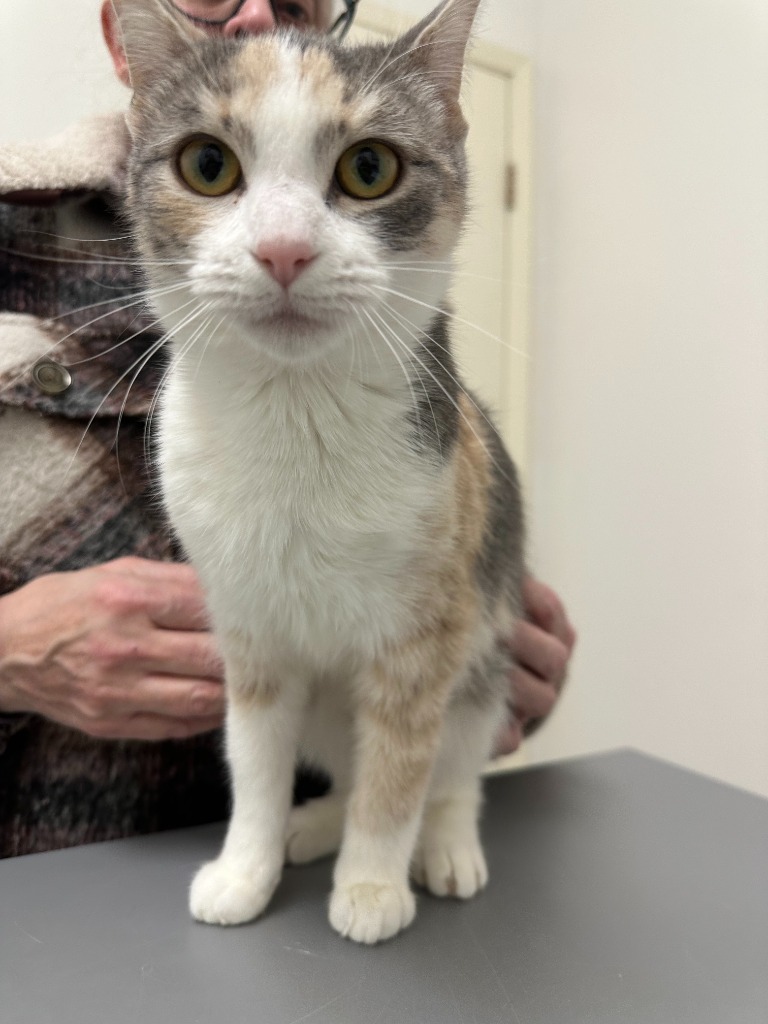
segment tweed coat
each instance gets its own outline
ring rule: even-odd
[[[78,569],[129,554],[168,561],[179,554],[159,504],[151,467],[151,431],[147,432],[147,416],[163,370],[163,353],[144,361],[157,332],[143,304],[120,217],[123,165],[129,139],[122,114],[91,118],[48,143],[0,148],[0,596],[43,574]],[[213,820],[226,815],[227,801],[217,733],[178,742],[151,743],[99,741],[35,715],[0,715],[0,856],[9,856]]]

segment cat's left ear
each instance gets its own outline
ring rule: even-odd
[[[443,0],[443,2],[400,40],[406,59],[428,75],[431,82],[438,87],[451,119],[455,119],[457,128],[466,131],[466,127],[459,103],[466,50],[480,0]]]
[[[108,0],[102,6],[102,27],[117,73],[136,92],[163,73],[175,62],[191,51],[195,44],[205,37],[205,33],[163,0]]]

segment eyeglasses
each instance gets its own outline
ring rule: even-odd
[[[191,20],[202,25],[223,26],[239,12],[247,0],[171,0],[172,5]],[[269,0],[277,26],[306,28],[313,25],[315,6],[314,0]],[[344,0],[345,9],[337,18],[328,30],[328,34],[343,40],[352,25],[358,0]]]

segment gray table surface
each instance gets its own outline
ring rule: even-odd
[[[394,941],[370,949],[337,938],[325,920],[332,862],[288,870],[267,915],[259,922],[229,930],[195,924],[186,914],[186,888],[196,864],[217,852],[223,827],[205,827],[0,862],[0,1021],[6,1024],[305,1024],[762,1024],[768,1023],[768,801],[627,750],[490,778],[484,828],[491,872],[490,888],[468,904],[420,896],[416,923]]]

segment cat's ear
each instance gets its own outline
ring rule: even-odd
[[[466,49],[480,0],[444,0],[437,7],[400,40],[403,55],[409,64],[417,66],[439,90],[452,119],[456,119],[457,127],[466,128],[459,104]]]
[[[204,32],[165,0],[111,0],[103,9],[103,23],[105,36],[116,67],[120,74],[120,61],[126,69],[130,86],[137,92],[193,49],[196,42],[205,37]]]

